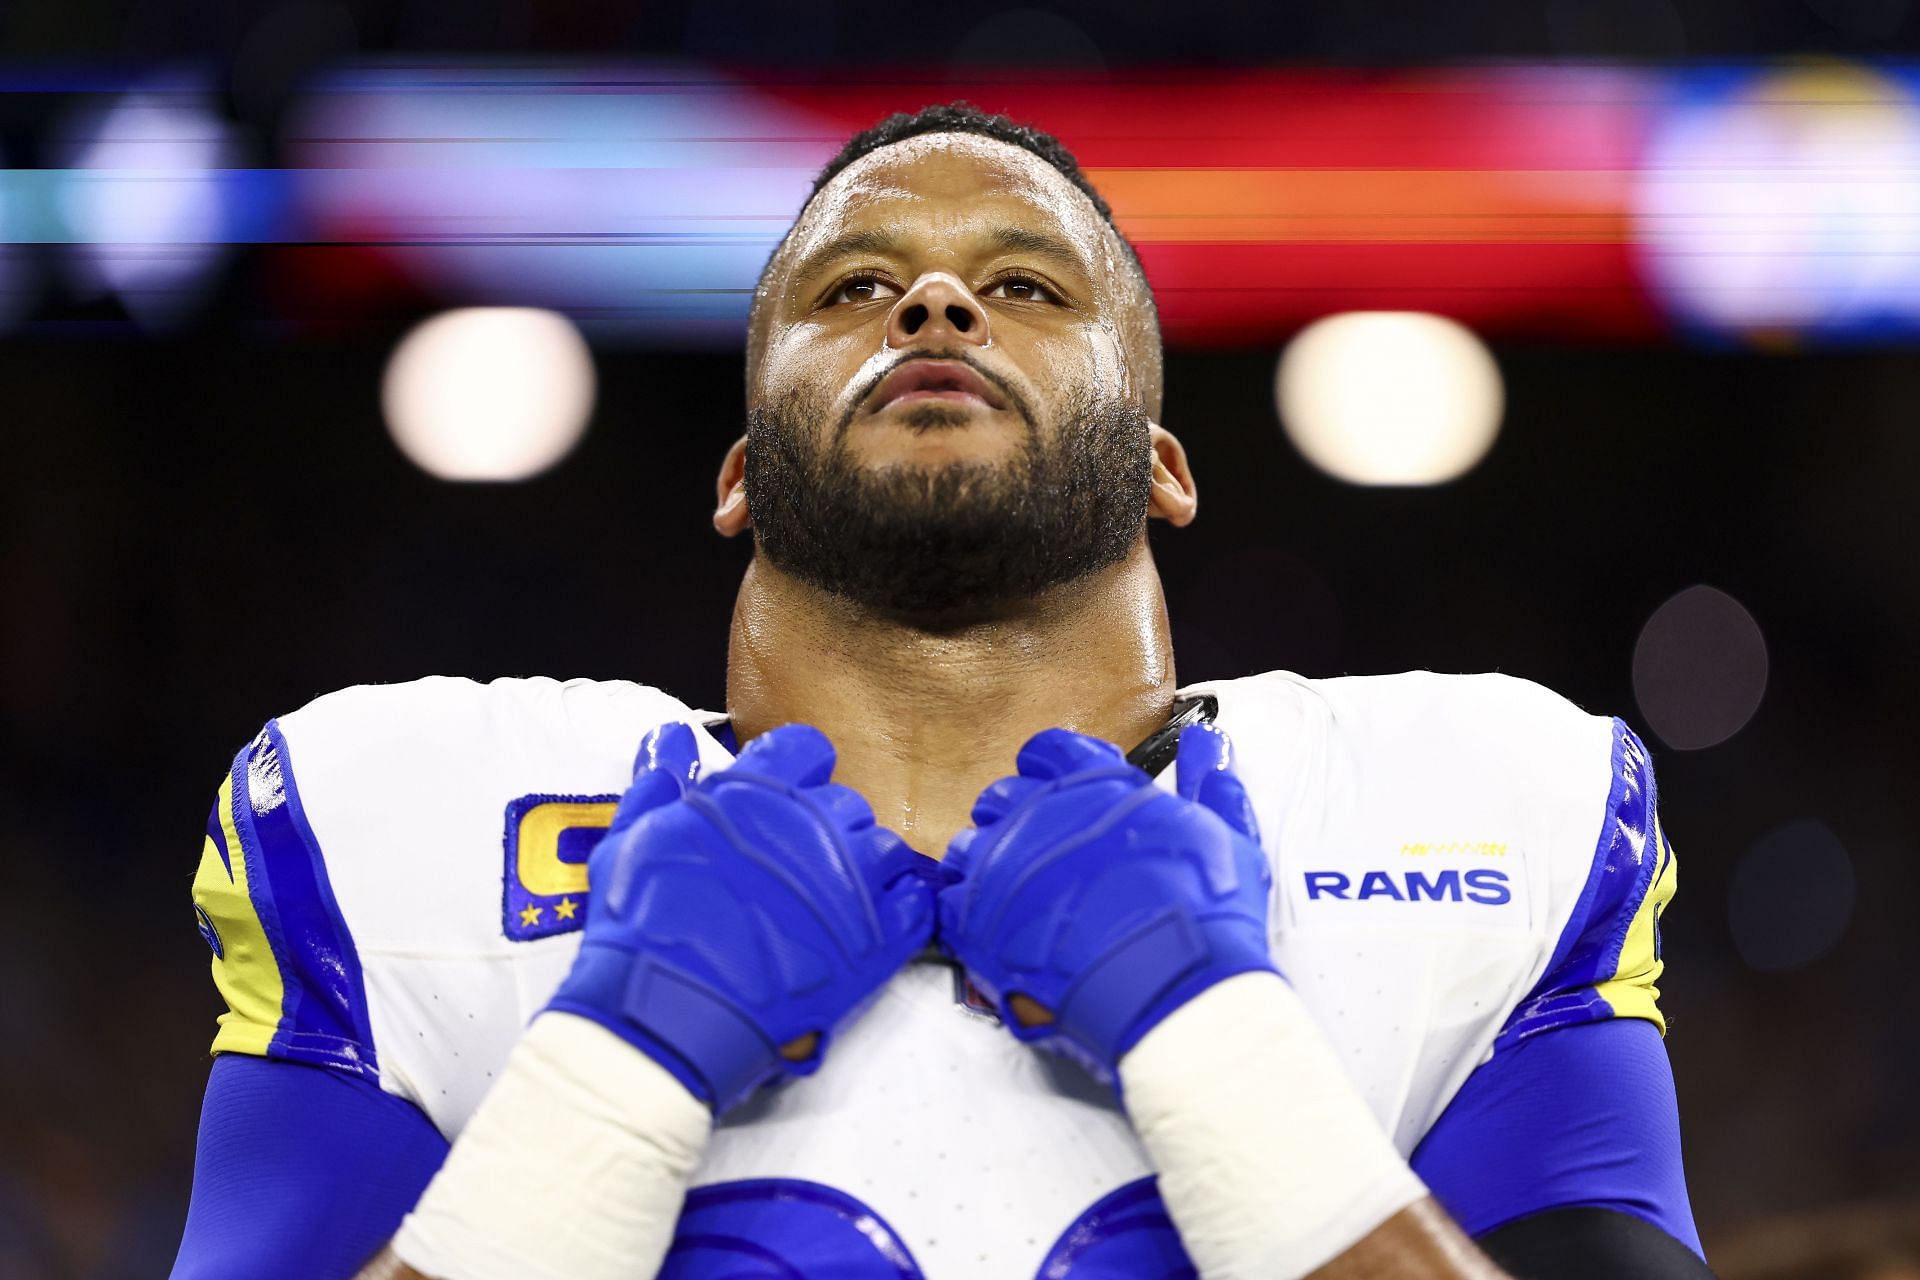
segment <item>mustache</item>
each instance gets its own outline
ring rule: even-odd
[[[923,359],[949,360],[965,365],[1000,392],[1032,431],[1034,421],[1029,403],[1023,395],[998,374],[987,368],[963,350],[915,350],[891,362],[864,382],[834,427],[832,441],[837,444],[843,439],[860,407],[884,379],[908,361]]]

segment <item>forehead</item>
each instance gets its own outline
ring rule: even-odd
[[[788,247],[796,260],[812,247],[849,230],[883,226],[909,234],[917,228],[955,230],[968,221],[1015,224],[1057,231],[1082,250],[1091,267],[1106,257],[1105,225],[1085,195],[1047,161],[1021,148],[983,136],[959,133],[935,133],[913,137],[882,148],[852,163],[818,192],[789,238]]]

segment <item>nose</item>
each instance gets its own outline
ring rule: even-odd
[[[929,272],[918,279],[896,302],[888,317],[886,346],[898,348],[947,340],[984,347],[990,345],[990,327],[986,312],[972,292],[956,277],[946,272]]]

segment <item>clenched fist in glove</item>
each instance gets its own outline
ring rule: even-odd
[[[974,826],[954,837],[945,860],[940,901],[940,936],[982,990],[1002,1005],[1015,1036],[1078,1059],[1103,1080],[1113,1080],[1119,1059],[1167,1015],[1209,987],[1238,973],[1273,969],[1266,929],[1271,876],[1245,790],[1231,769],[1228,739],[1209,724],[1183,731],[1176,760],[1177,795],[1165,792],[1109,742],[1053,728],[1031,738],[1017,756],[1018,773],[989,785],[973,807]]]

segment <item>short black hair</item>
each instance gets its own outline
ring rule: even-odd
[[[1082,172],[1074,155],[1053,135],[1034,126],[1017,123],[1004,114],[990,113],[961,99],[950,103],[928,105],[913,113],[896,113],[854,135],[815,177],[807,198],[791,224],[796,227],[813,200],[829,182],[852,164],[879,149],[921,135],[937,133],[966,133],[979,135],[1023,149],[1045,161],[1085,195],[1121,245],[1137,282],[1153,337],[1158,343],[1159,329],[1157,306],[1135,247],[1118,228],[1109,205]],[[759,282],[763,286],[792,230],[791,226],[764,265]],[[762,289],[756,286],[752,311],[757,312]],[[750,332],[754,330],[756,320],[750,315]]]
[[[1109,205],[1080,170],[1076,158],[1056,137],[1033,126],[1019,124],[1002,114],[989,113],[961,99],[951,103],[929,105],[914,113],[896,113],[852,137],[818,174],[812,185],[808,202],[831,180],[850,165],[874,151],[916,136],[932,133],[972,133],[1021,148],[1045,160],[1089,199],[1102,218],[1126,244],[1114,221]]]

